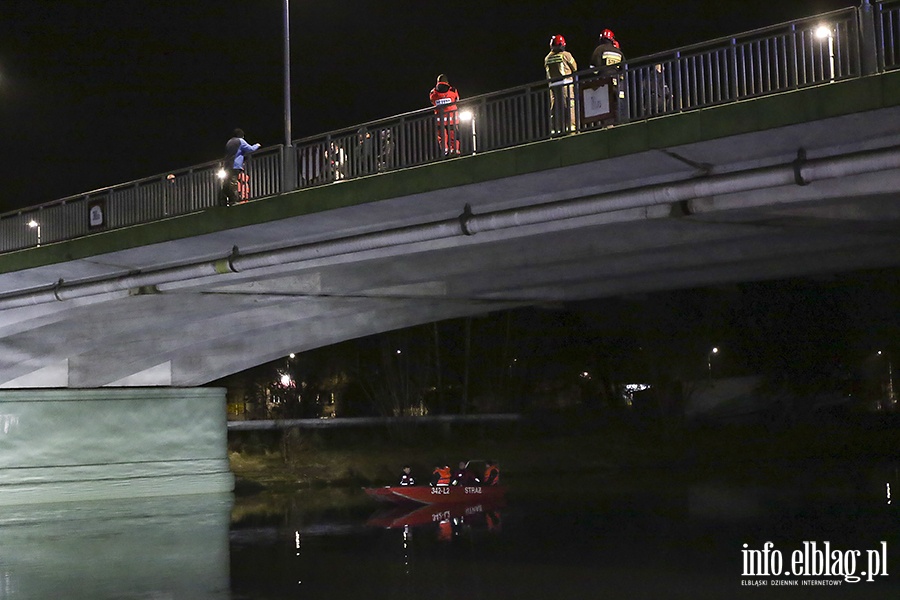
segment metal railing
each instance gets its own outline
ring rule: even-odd
[[[661,53],[628,62],[626,77],[626,95],[630,115],[634,118],[647,117],[721,104],[856,77],[861,74],[860,45],[858,10],[852,8],[833,12],[669,52]]]
[[[564,80],[541,81],[459,101],[457,111],[441,112],[428,108],[302,139],[288,147],[272,146],[255,153],[247,165],[252,199],[353,179],[608,126],[763,96],[900,68],[900,0],[835,11],[628,61],[613,78],[585,69]],[[214,161],[0,215],[0,253],[81,237],[99,231],[126,227],[217,207],[221,182],[217,176],[219,163]],[[559,105],[551,116],[550,97],[552,93],[575,106]]]
[[[878,55],[878,70],[891,70],[900,68],[900,1],[877,3],[875,19],[875,44]]]

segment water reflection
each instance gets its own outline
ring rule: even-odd
[[[900,540],[896,507],[885,503],[885,480],[897,485],[895,469],[848,464],[812,468],[806,465],[762,471],[742,482],[724,473],[661,474],[655,479],[644,474],[630,481],[621,475],[567,476],[566,482],[548,482],[512,492],[507,504],[399,506],[382,510],[362,496],[342,509],[319,502],[309,495],[297,496],[288,509],[255,521],[248,514],[232,528],[232,590],[235,598],[387,598],[402,594],[414,598],[542,600],[549,597],[579,598],[719,598],[743,597],[806,598],[816,591],[741,588],[743,544],[756,549],[769,540],[785,552],[804,547],[803,541],[830,542],[834,549],[870,551],[885,548],[891,575],[854,587],[846,582],[831,598],[898,598],[900,578],[894,573]]]
[[[741,587],[742,548],[759,549],[768,541],[787,553],[810,541],[844,550],[880,550],[891,574],[871,583],[845,584],[829,598],[900,598],[898,503],[888,504],[885,495],[899,486],[896,466],[866,467],[850,464],[772,470],[738,483],[720,473],[641,476],[628,482],[622,473],[567,477],[513,490],[507,504],[438,505],[380,510],[359,490],[323,490],[276,496],[199,496],[2,508],[0,515],[0,600],[137,598],[144,599],[231,600],[371,598],[495,599],[698,598],[748,597]],[[792,588],[783,595],[772,587],[753,597],[809,598]]]
[[[0,516],[0,600],[39,600],[55,598],[94,600],[116,598],[225,600],[229,598],[229,543],[228,534],[233,498],[228,495],[204,495],[4,507]]]
[[[506,502],[496,502],[494,503],[477,503],[435,504],[423,506],[411,505],[400,505],[378,511],[367,520],[366,524],[371,527],[407,530],[411,528],[431,529],[437,531],[437,538],[445,542],[453,535],[483,529],[490,532],[499,532],[501,524],[501,511]]]

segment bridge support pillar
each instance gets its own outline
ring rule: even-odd
[[[227,429],[225,409],[225,390],[220,388],[161,388],[48,389],[0,390],[0,505],[226,492],[233,490],[234,479],[227,459]]]

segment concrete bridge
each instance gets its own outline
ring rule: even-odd
[[[900,260],[900,71],[885,71],[687,112],[676,112],[579,133],[288,192],[233,207],[216,207],[0,254],[0,406],[0,503],[228,490],[233,485],[225,454],[224,391],[196,386],[285,355],[388,330],[513,307],[709,285],[897,266]]]

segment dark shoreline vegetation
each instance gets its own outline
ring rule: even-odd
[[[288,494],[315,491],[317,496],[343,502],[369,501],[359,490],[365,486],[394,484],[403,464],[409,464],[420,483],[425,483],[438,460],[454,466],[459,460],[495,458],[500,462],[503,479],[514,493],[534,493],[534,488],[547,487],[558,489],[567,474],[587,475],[614,487],[643,481],[688,483],[695,478],[764,483],[776,477],[793,477],[809,471],[847,469],[895,460],[900,439],[900,414],[846,413],[789,425],[736,424],[699,426],[648,424],[619,420],[612,422],[584,412],[534,414],[517,423],[444,427],[417,426],[327,430],[237,431],[229,433],[229,457],[236,480],[235,496],[240,500],[261,494]]]

